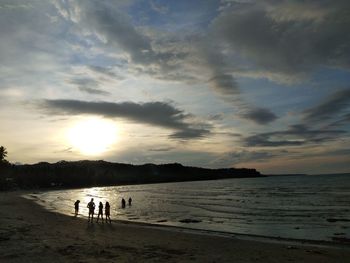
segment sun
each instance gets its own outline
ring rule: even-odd
[[[117,129],[116,124],[112,121],[101,118],[86,118],[88,119],[81,120],[68,130],[67,136],[70,143],[73,148],[79,150],[82,154],[87,155],[99,155],[107,151],[109,147],[113,145],[116,141],[117,137]]]

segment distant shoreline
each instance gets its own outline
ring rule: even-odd
[[[350,172],[346,172],[348,173],[332,173],[316,174],[308,174],[304,173],[300,174],[261,174],[268,177],[279,176],[320,176],[329,175],[327,176],[336,175],[350,175]]]
[[[30,165],[19,165],[5,164],[0,167],[1,171],[0,178],[0,190],[21,189],[55,188],[59,187],[64,188],[73,188],[137,184],[142,184],[191,181],[225,179],[255,177],[263,177],[263,175],[255,169],[245,168],[227,168],[213,169],[197,167],[184,166],[178,163],[162,164],[150,164],[136,165],[120,163],[114,163],[103,161],[91,161],[86,160],[72,162],[62,161],[55,163],[49,163],[43,162]]]

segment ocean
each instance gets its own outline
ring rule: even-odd
[[[104,204],[107,200],[111,205],[111,219],[181,227],[236,234],[244,234],[284,238],[331,241],[350,238],[350,174],[337,175],[279,176],[273,176],[261,178],[248,178],[172,183],[102,187],[41,192],[32,193],[26,196],[35,200],[46,209],[71,216],[74,214],[74,203],[77,199],[81,200],[79,217],[87,217],[87,204],[93,197],[97,208],[100,201]],[[121,207],[121,198],[127,201],[130,196],[133,200],[131,206]]]

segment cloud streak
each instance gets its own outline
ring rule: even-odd
[[[274,113],[267,109],[263,108],[249,108],[244,112],[240,114],[240,117],[249,120],[253,121],[258,124],[263,125],[270,123],[277,119],[277,117]]]
[[[123,118],[133,122],[147,124],[174,130],[176,131],[170,135],[170,138],[187,140],[188,139],[194,139],[206,136],[210,133],[210,125],[202,123],[190,123],[187,121],[193,117],[193,116],[182,111],[165,102],[150,102],[141,104],[130,102],[115,103],[109,102],[97,102],[74,100],[43,100],[38,106],[46,111],[47,114],[62,115],[94,114],[112,118]]]
[[[330,119],[335,116],[343,113],[350,108],[350,89],[343,90],[339,90],[332,94],[323,101],[317,105],[308,109],[303,112],[303,118],[305,122],[311,122],[315,121],[317,122],[326,120]]]
[[[340,130],[311,130],[303,125],[291,125],[288,130],[263,133],[258,134],[244,138],[244,142],[245,146],[252,147],[269,147],[292,146],[300,146],[308,144],[328,142],[332,140],[336,139],[341,135],[346,134],[346,131]]]
[[[105,91],[98,88],[99,86],[99,82],[94,79],[88,78],[77,78],[69,81],[69,83],[70,83],[77,86],[80,91],[85,92],[90,94],[101,95],[109,95],[110,93]]]

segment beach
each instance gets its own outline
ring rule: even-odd
[[[88,224],[86,218],[68,216],[48,211],[31,200],[21,197],[24,192],[5,192],[0,194],[0,262],[280,262],[349,262],[350,256],[350,245],[301,241],[297,242],[288,240],[262,239],[237,235],[220,235],[208,232],[189,230],[173,227],[166,227],[120,221],[113,218],[112,224],[100,223]]]

